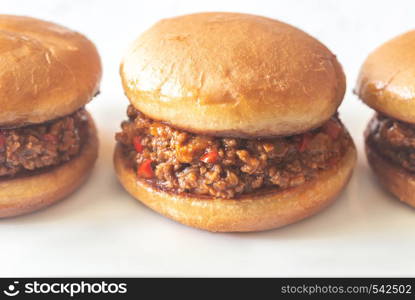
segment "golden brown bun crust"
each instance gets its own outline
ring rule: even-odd
[[[100,59],[94,44],[82,35],[55,24],[27,17],[4,15],[0,15],[0,126],[18,126],[23,124],[40,123],[69,114],[86,104],[98,92],[101,76],[101,66]]]
[[[356,94],[367,104],[374,109],[396,119],[415,124],[415,31],[410,31],[391,40],[382,45],[369,55],[361,68],[357,83],[355,90]]]
[[[134,170],[129,166],[124,156],[120,144],[115,147],[114,161],[116,172],[121,183],[127,191],[137,199],[152,209],[170,218],[186,225],[214,232],[242,232],[266,230],[280,227],[300,220],[315,214],[331,203],[346,184],[351,175],[356,159],[356,151],[352,142],[350,147],[341,162],[332,169],[320,173],[318,178],[297,187],[277,192],[248,195],[238,200],[226,199],[209,199],[188,195],[178,195],[157,190],[142,181],[138,181]]]
[[[415,207],[415,176],[404,169],[390,162],[377,153],[376,149],[369,143],[368,143],[366,138],[365,146],[368,163],[383,186],[400,200],[414,207]]]
[[[131,103],[139,110],[154,119],[165,121],[177,127],[190,131],[225,136],[237,136],[242,137],[288,135],[305,131],[318,126],[326,121],[335,113],[343,98],[345,90],[345,77],[341,67],[336,58],[324,45],[299,29],[278,21],[258,16],[233,13],[200,13],[162,20],[141,35],[133,44],[125,56],[120,68],[120,72],[125,92]]]
[[[25,214],[42,208],[50,205],[60,200],[71,193],[81,185],[87,178],[91,171],[97,157],[98,151],[98,141],[95,126],[91,117],[89,117],[90,135],[80,154],[71,160],[46,172],[31,176],[22,177],[9,180],[0,180],[0,217],[10,217]]]

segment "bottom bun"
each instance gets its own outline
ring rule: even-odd
[[[174,194],[159,190],[142,181],[138,180],[134,171],[124,156],[121,145],[117,144],[114,155],[114,163],[119,180],[126,190],[136,198],[152,209],[170,218],[186,225],[214,232],[242,232],[268,230],[286,225],[305,218],[314,214],[328,205],[344,187],[351,175],[356,161],[356,151],[352,141],[350,146],[342,160],[332,168],[320,172],[317,178],[296,187],[279,191],[275,190],[265,193],[255,193],[243,196],[236,199],[228,199],[210,198],[187,194]]]
[[[86,180],[96,160],[98,152],[98,142],[95,125],[90,115],[88,113],[89,121],[89,136],[80,153],[75,157],[67,162],[39,173],[10,179],[0,180],[0,217],[10,217],[25,214],[42,208],[50,205],[70,194]]]
[[[415,176],[407,171],[403,168],[397,165],[382,157],[370,143],[366,140],[365,146],[368,163],[383,186],[390,192],[402,201],[414,207],[415,207]]]

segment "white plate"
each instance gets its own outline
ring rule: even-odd
[[[382,42],[413,27],[414,1],[408,1],[368,1],[144,1],[38,1],[35,6],[32,1],[1,0],[2,13],[30,15],[55,21],[87,34],[98,46],[104,63],[104,77],[101,93],[88,107],[96,119],[100,132],[101,147],[99,160],[91,178],[81,189],[64,201],[48,209],[26,216],[0,221],[0,276],[415,276],[415,263],[413,251],[415,247],[415,211],[389,196],[374,180],[362,152],[362,132],[371,113],[351,92],[359,67],[369,51]],[[186,227],[162,217],[141,205],[124,191],[117,182],[112,167],[113,136],[125,114],[127,101],[123,94],[118,76],[118,64],[127,45],[150,24],[163,17],[203,10],[232,10],[261,14],[280,19],[296,25],[323,41],[338,56],[348,76],[348,91],[340,112],[343,120],[351,131],[359,150],[359,161],[349,186],[333,205],[315,217],[282,229],[259,233],[239,234],[214,234]]]

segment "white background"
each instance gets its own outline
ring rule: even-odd
[[[77,192],[59,204],[37,213],[12,219],[0,220],[0,276],[415,276],[415,211],[387,195],[376,182],[367,166],[362,150],[362,132],[372,112],[356,99],[352,92],[358,69],[368,53],[381,43],[396,35],[415,27],[415,1],[327,1],[214,1],[121,1],[39,1],[0,0],[0,13],[28,15],[54,21],[83,33],[95,42],[101,54],[104,70],[101,93],[87,108],[93,113],[99,128],[101,144],[99,160],[90,180]],[[316,216],[296,224],[281,229],[258,233],[240,234],[214,234],[186,227],[162,217],[143,206],[127,194],[117,182],[112,166],[114,135],[125,116],[127,101],[122,91],[118,74],[119,62],[127,46],[146,28],[161,18],[198,11],[236,11],[264,15],[282,20],[297,26],[319,39],[335,53],[344,67],[348,81],[347,93],[340,110],[342,118],[352,133],[359,150],[359,160],[350,184],[335,204]]]

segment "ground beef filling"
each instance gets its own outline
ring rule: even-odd
[[[122,123],[122,131],[116,134],[116,140],[123,145],[125,153],[135,169],[139,178],[144,179],[162,189],[179,193],[187,193],[225,198],[232,198],[240,195],[267,188],[276,188],[283,189],[300,185],[316,176],[319,170],[326,170],[338,162],[344,154],[350,142],[350,138],[339,120],[335,117],[328,121],[324,126],[301,135],[268,139],[253,139],[225,138],[197,135],[173,128],[161,122],[152,120],[130,106],[127,111],[129,120]]]
[[[58,165],[69,160],[80,152],[81,146],[88,133],[88,124],[86,112],[83,108],[68,116],[56,120],[41,124],[9,129],[0,129],[0,176],[5,177],[13,176],[37,169]]]
[[[379,154],[396,164],[411,172],[415,172],[415,125],[410,124],[378,114],[377,114],[371,122],[368,134],[368,141],[375,146]]]

